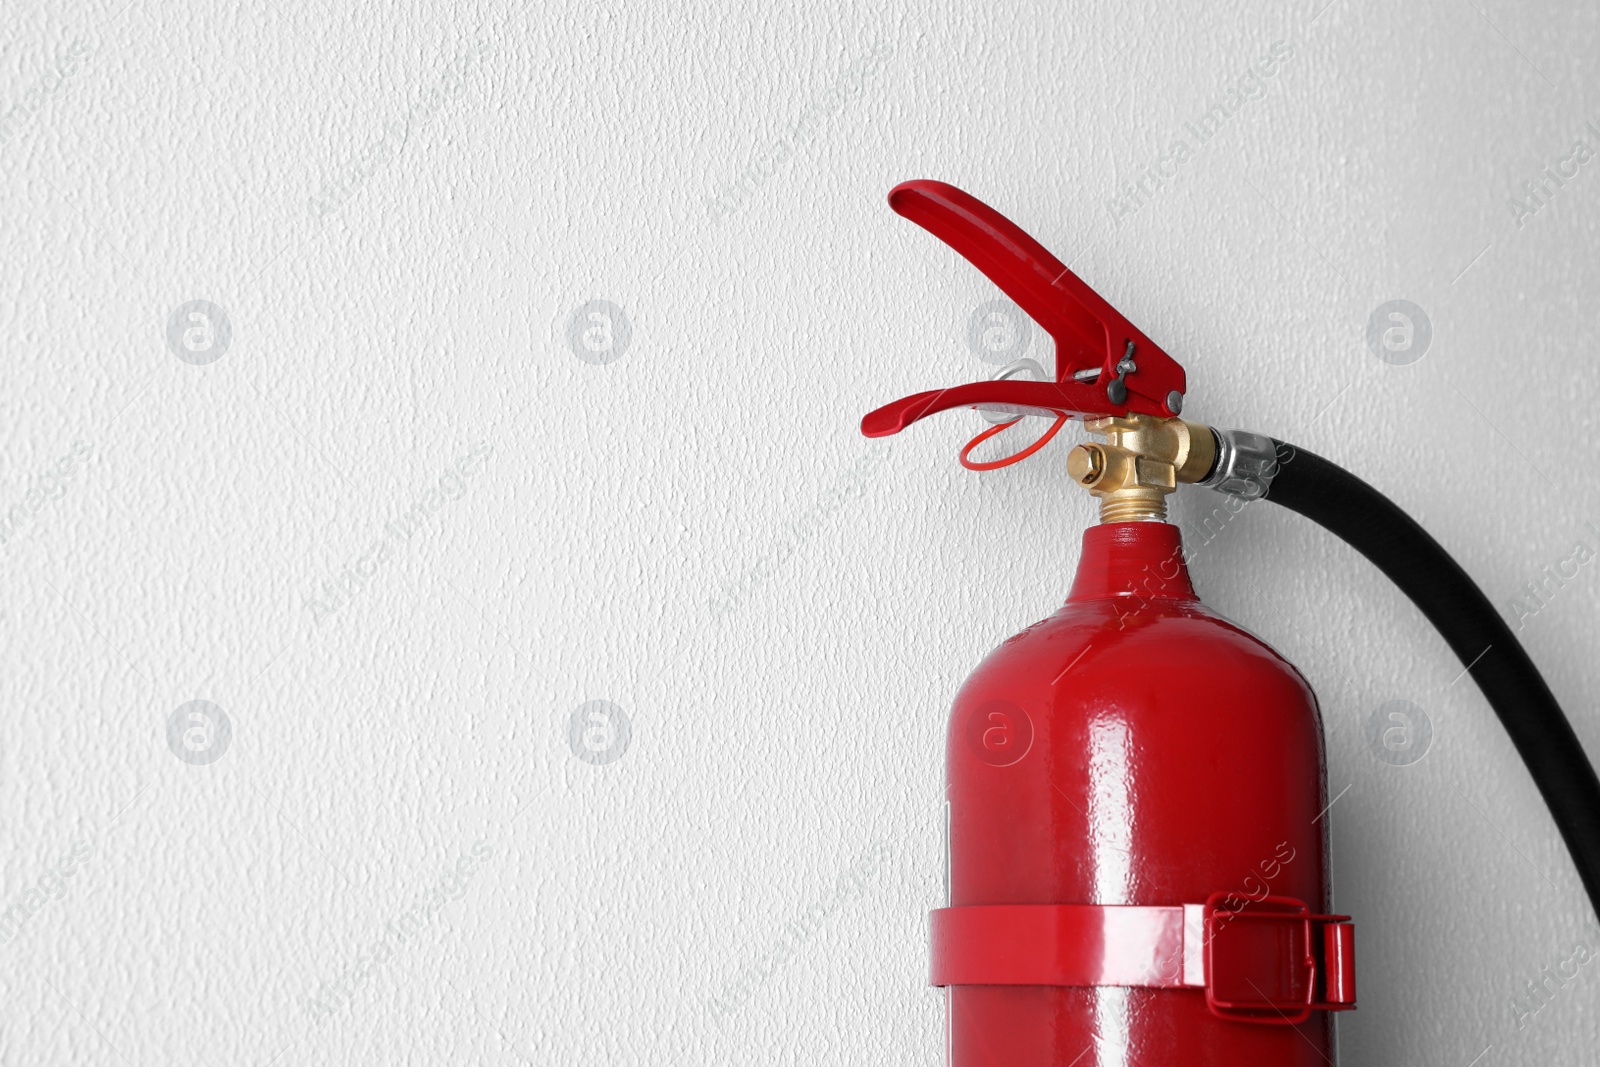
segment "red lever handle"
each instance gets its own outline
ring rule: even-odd
[[[1186,384],[1183,368],[1023,230],[989,206],[953,186],[929,179],[902,183],[889,194],[891,208],[941,239],[991,279],[1053,338],[1056,344],[1056,382],[1035,382],[1011,380],[982,382],[915,394],[879,408],[862,419],[862,432],[870,438],[894,434],[921,418],[951,408],[978,405],[1021,413],[1044,413],[1089,418],[1137,413],[1165,417],[1178,415]]]

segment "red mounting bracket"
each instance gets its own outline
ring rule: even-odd
[[[958,906],[932,912],[932,984],[941,985],[1119,986],[1203,990],[1207,1006],[1216,1016],[1238,1022],[1289,1025],[1305,1021],[1311,1012],[1355,1009],[1354,931],[1348,916],[1312,914],[1304,901],[1270,895],[1227,910],[1219,905],[1235,895],[1217,892],[1203,904],[1156,906],[1075,904]]]

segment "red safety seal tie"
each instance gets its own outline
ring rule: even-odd
[[[1022,416],[989,428],[972,438],[960,452],[960,463],[967,469],[980,472],[999,469],[1018,462],[1032,455],[1049,442],[1058,432],[1070,416],[1062,413],[1047,431],[1026,448],[1012,455],[996,461],[972,461],[969,457],[974,448],[1021,421]]]

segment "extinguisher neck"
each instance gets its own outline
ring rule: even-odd
[[[1105,523],[1085,529],[1078,569],[1068,598],[1069,602],[1117,597],[1127,597],[1195,600],[1196,596],[1185,561],[1180,532],[1176,526],[1164,522],[1134,521]]]

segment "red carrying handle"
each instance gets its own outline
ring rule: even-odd
[[[918,180],[899,184],[888,196],[891,208],[939,238],[983,272],[1053,338],[1056,344],[1056,380],[1052,382],[1005,380],[972,383],[919,393],[880,407],[862,418],[862,432],[869,437],[888,436],[929,415],[952,408],[981,406],[1022,414],[1051,413],[1058,416],[1091,418],[1139,413],[1166,418],[1178,415],[1186,385],[1183,368],[1021,228],[992,208],[959,189],[938,181]],[[1134,366],[1119,370],[1126,356]]]

